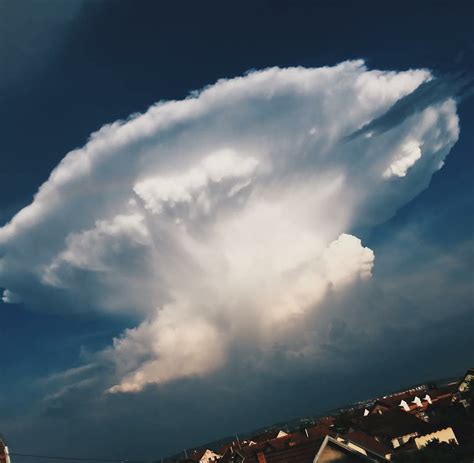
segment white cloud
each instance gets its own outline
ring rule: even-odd
[[[200,211],[208,214],[215,206],[211,201],[212,188],[218,185],[222,188],[227,187],[224,198],[233,196],[246,187],[250,185],[251,178],[258,164],[257,160],[251,157],[240,157],[228,149],[212,154],[204,158],[197,167],[193,167],[187,172],[169,176],[155,176],[138,182],[134,187],[134,191],[142,200],[145,208],[156,214],[160,214],[166,205],[169,209],[174,209],[186,203],[191,204],[194,212]]]
[[[412,141],[405,144],[401,149],[401,154],[386,170],[383,175],[385,178],[389,178],[393,176],[405,177],[409,168],[413,166],[421,157],[422,153],[419,143],[415,141]]]
[[[335,286],[349,284],[356,276],[364,280],[370,278],[374,259],[374,254],[372,250],[361,246],[361,241],[352,235],[342,234],[337,240],[332,242],[323,254],[324,261],[328,278]]]
[[[20,296],[13,292],[7,289],[3,291],[2,301],[5,303],[11,303],[9,304],[15,303],[19,303],[22,301]]]
[[[152,320],[144,322],[138,327],[129,331],[121,338],[116,340],[112,354],[114,361],[119,363],[131,355],[134,359],[139,352],[147,354],[152,358],[143,361],[138,367],[126,374],[120,384],[111,388],[110,392],[137,392],[146,384],[169,381],[178,377],[204,375],[218,367],[224,362],[226,353],[225,349],[226,345],[224,336],[215,324],[207,321],[198,314],[193,314],[193,308],[173,306],[166,306],[160,310]]]
[[[31,306],[54,306],[66,311],[100,310],[111,314],[126,313],[139,319],[138,326],[127,331],[101,356],[116,367],[117,382],[110,391],[138,391],[147,384],[165,382],[181,377],[206,375],[222,366],[238,345],[262,348],[289,336],[290,330],[316,312],[327,294],[344,290],[370,277],[375,255],[351,234],[355,228],[376,226],[426,187],[457,139],[458,127],[455,102],[449,98],[417,112],[383,134],[346,140],[348,136],[388,110],[396,102],[432,77],[424,70],[393,72],[367,70],[361,60],[317,69],[268,69],[230,80],[223,80],[184,100],[159,103],[135,119],[106,126],[93,135],[85,147],[70,152],[41,187],[32,204],[18,213],[0,232],[0,285],[7,288],[3,299],[11,301],[13,293]]]

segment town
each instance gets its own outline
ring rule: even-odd
[[[414,463],[437,462],[470,463],[474,461],[474,368],[470,368],[456,381],[443,384],[425,384],[399,392],[354,405],[315,420],[304,420],[282,427],[273,427],[261,433],[233,439],[223,443],[217,448],[205,446],[185,452],[172,458],[162,459],[163,463],[187,462],[206,463],[212,462],[229,463],[296,463],[377,462]]]
[[[238,436],[194,449],[186,450],[172,457],[155,459],[154,463],[301,463],[373,462],[418,463],[432,462],[449,463],[474,463],[474,368],[470,368],[456,381],[423,384],[406,390],[352,405],[315,419],[301,419],[244,436]],[[16,463],[14,455],[25,456],[8,448],[6,440],[0,436],[0,463]],[[85,458],[74,458],[70,460],[88,460]]]

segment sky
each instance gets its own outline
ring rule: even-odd
[[[474,61],[472,2],[421,1],[416,3],[268,1],[230,2],[175,2],[84,0],[0,0],[0,263],[0,348],[1,352],[0,425],[12,452],[120,459],[153,459],[220,438],[291,418],[315,414],[427,380],[458,375],[473,364],[473,177],[474,111],[472,88]]]

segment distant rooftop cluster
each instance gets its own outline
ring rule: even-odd
[[[458,463],[474,461],[474,403],[472,399],[474,387],[474,369],[469,369],[459,381],[441,385],[426,384],[349,407],[327,416],[310,421],[300,421],[298,425],[275,428],[241,439],[237,437],[220,445],[211,445],[185,452],[172,458],[162,459],[162,463],[208,463],[212,462],[227,463],[288,463],[387,462],[423,462],[437,461],[436,453],[451,455],[452,459],[442,459]]]

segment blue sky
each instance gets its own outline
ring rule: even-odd
[[[223,86],[213,101],[201,93],[205,115],[182,121],[153,141],[138,138],[132,148],[115,149],[113,129],[104,135],[104,153],[113,160],[80,178],[78,193],[68,183],[44,201],[46,213],[0,242],[4,270],[0,275],[0,285],[16,294],[21,303],[1,303],[0,342],[4,380],[0,386],[0,428],[16,451],[120,458],[157,457],[201,442],[295,416],[309,414],[425,379],[458,374],[473,363],[469,335],[474,325],[472,299],[473,166],[472,159],[474,108],[469,93],[450,82],[469,82],[473,71],[472,6],[469,2],[421,2],[415,6],[402,2],[389,8],[375,2],[335,3],[260,1],[235,4],[176,2],[167,6],[154,2],[70,1],[51,0],[24,2],[2,1],[0,59],[8,71],[0,78],[1,120],[0,221],[4,226],[32,199],[67,152],[84,146],[92,133],[107,124],[146,110],[157,101],[178,100],[221,79],[247,75],[241,90]],[[208,301],[223,297],[219,291],[206,292],[219,256],[197,258],[206,291],[193,286],[194,275],[177,252],[184,242],[164,238],[155,281],[150,282],[150,267],[143,267],[151,225],[144,233],[139,222],[125,222],[135,244],[108,255],[109,243],[96,237],[114,235],[125,223],[110,216],[136,217],[116,199],[124,192],[113,181],[134,181],[134,191],[148,210],[164,207],[171,218],[183,219],[152,186],[171,178],[171,184],[196,185],[196,177],[209,183],[206,197],[220,221],[185,216],[207,250],[229,249],[227,239],[239,244],[230,248],[242,256],[261,239],[263,252],[288,255],[294,269],[301,252],[294,241],[314,247],[311,230],[322,230],[318,238],[326,247],[314,262],[338,261],[340,248],[349,252],[342,261],[354,264],[355,280],[332,294],[307,292],[305,273],[295,281],[280,278],[278,260],[265,260],[271,295],[244,285],[245,295],[258,293],[258,299],[243,297],[240,283],[222,273],[222,292],[238,302],[237,308],[221,301],[222,313]],[[456,109],[445,108],[431,132],[419,134],[424,101],[415,100],[410,114],[393,123],[389,131],[346,143],[329,141],[326,126],[343,134],[381,116],[429,76],[445,83]],[[268,337],[267,319],[276,316],[261,307],[278,307],[295,288],[309,298],[307,328]],[[417,140],[399,146],[409,158],[419,146],[424,155],[390,188],[365,175],[396,147],[403,137]],[[263,203],[294,213],[287,234],[278,235],[271,212],[263,224],[240,212],[238,200],[251,205]],[[177,345],[208,345],[189,362],[159,340],[167,338],[163,327],[179,321],[176,329],[184,333]],[[327,194],[314,184],[335,185],[334,171],[350,179],[340,193],[328,196],[329,211],[310,200]],[[437,170],[424,163],[430,140],[438,137],[445,166]],[[368,90],[382,85],[381,96],[358,108],[365,94],[354,93],[356,79],[369,79]],[[327,83],[318,73],[285,73],[284,68],[299,66],[308,69],[339,65]],[[313,281],[338,287],[339,276],[321,274],[317,263],[309,274]],[[372,70],[397,73],[402,84],[374,81]],[[321,144],[300,145],[299,129],[308,122],[308,135],[321,136]],[[237,191],[236,203],[222,200],[221,185]],[[352,102],[356,116],[346,121],[342,94]],[[323,140],[334,159],[330,163],[318,155]],[[457,113],[460,137],[446,128]],[[47,284],[30,269],[49,269]],[[311,82],[307,100],[299,97],[303,82]],[[192,295],[193,304],[175,301],[177,294]],[[207,158],[194,151],[196,143],[210,150]],[[150,303],[171,308],[152,315]],[[269,87],[278,98],[259,99]],[[133,161],[135,152],[145,153],[139,166]],[[276,66],[281,70],[265,75],[258,71]],[[92,256],[104,256],[90,272]],[[136,382],[136,372],[147,377],[145,385]],[[340,231],[362,240],[340,239]],[[277,332],[289,321],[278,318]],[[227,219],[238,240],[223,225]],[[58,210],[47,209],[59,197]],[[113,350],[113,337],[123,341]],[[216,175],[215,159],[223,160]],[[103,392],[118,385],[118,393]],[[304,176],[314,171],[315,181]]]

